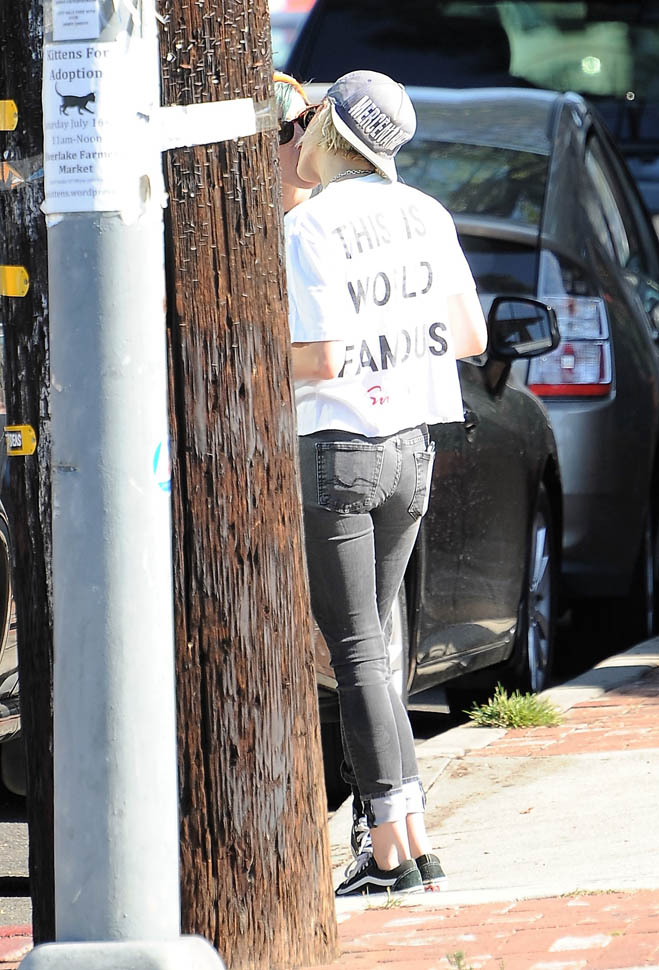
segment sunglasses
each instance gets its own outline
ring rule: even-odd
[[[278,131],[278,137],[279,145],[283,145],[289,143],[292,139],[294,135],[294,127],[297,123],[303,131],[307,128],[317,111],[319,106],[308,106],[299,116],[291,120],[281,122]]]

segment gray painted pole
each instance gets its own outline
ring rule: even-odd
[[[53,512],[55,837],[56,943],[38,947],[23,960],[22,968],[215,968],[223,966],[217,954],[204,939],[180,936],[172,572],[168,455],[161,160],[158,140],[150,136],[149,121],[159,103],[158,47],[153,10],[126,3],[53,0],[44,47],[44,144],[49,261]]]

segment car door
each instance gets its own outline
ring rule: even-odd
[[[526,561],[530,519],[537,486],[538,469],[545,438],[539,426],[543,415],[537,401],[512,377],[497,388],[495,375],[504,376],[498,366],[484,358],[459,364],[465,411],[465,425],[437,425],[430,428],[437,454],[430,505],[422,528],[423,574],[415,648],[416,669],[415,692],[435,681],[502,660],[508,653],[514,634]]]

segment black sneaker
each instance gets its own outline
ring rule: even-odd
[[[336,889],[336,896],[357,895],[366,895],[386,892],[401,894],[423,892],[423,884],[419,870],[414,860],[407,860],[391,870],[383,870],[378,867],[372,855],[365,855],[360,857],[346,869],[346,879]]]
[[[442,869],[439,858],[433,854],[425,854],[418,857],[415,861],[421,877],[423,886],[426,891],[431,891],[446,887],[446,882],[447,878]]]

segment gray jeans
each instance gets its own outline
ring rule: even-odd
[[[434,452],[424,425],[384,438],[369,438],[349,432],[325,431],[299,437],[306,549],[313,614],[328,646],[337,683],[346,760],[350,763],[370,825],[403,819],[408,813],[422,811],[424,802],[409,719],[392,683],[384,629],[402,581],[427,503]]]

